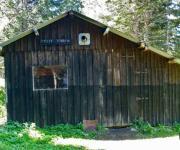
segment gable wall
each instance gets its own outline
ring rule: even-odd
[[[72,16],[69,16],[65,18],[39,30],[40,36],[35,36],[33,33],[5,47],[5,58],[6,80],[8,99],[8,115],[9,119],[23,122],[28,121],[36,122],[39,126],[61,123],[76,123],[80,122],[84,119],[97,119],[106,126],[121,126],[128,125],[131,121],[137,117],[142,117],[152,123],[170,123],[174,121],[180,121],[180,91],[180,65],[168,64],[168,60],[151,52],[147,52],[137,49],[137,45],[125,39],[111,33],[103,37],[103,29]],[[56,65],[58,64],[67,64],[68,68],[68,76],[69,90],[54,90],[32,91],[32,66],[51,65]],[[41,39],[56,39],[66,37],[72,37],[72,44],[64,46],[41,46],[39,43]],[[77,37],[79,32],[89,32],[91,35],[91,46],[79,46]]]

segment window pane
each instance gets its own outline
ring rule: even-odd
[[[55,89],[59,88],[62,89],[66,89],[68,86],[67,71],[67,67],[63,65],[56,65],[54,66],[49,66],[33,67],[33,77],[34,89]]]

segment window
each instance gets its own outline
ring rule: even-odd
[[[33,67],[33,89],[35,90],[52,89],[67,89],[68,87],[67,67],[64,65],[56,65],[52,66],[43,66]]]

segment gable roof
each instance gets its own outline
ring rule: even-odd
[[[102,28],[109,28],[109,31],[113,33],[130,41],[137,44],[141,42],[140,41],[134,37],[128,35],[115,29],[108,26],[95,20],[88,17],[77,12],[73,11],[69,11],[65,13],[53,18],[53,19],[46,21],[43,23],[39,24],[33,28],[32,28],[15,36],[12,38],[4,42],[0,43],[0,47],[3,47],[8,45],[34,32],[34,30],[32,29],[40,29],[44,27],[69,15],[73,15],[86,21]],[[180,59],[176,58],[173,56],[165,52],[150,46],[149,45],[148,50],[149,50],[161,56],[171,60],[172,62],[172,59],[174,63],[180,64]]]

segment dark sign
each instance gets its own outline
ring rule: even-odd
[[[45,40],[41,40],[40,43],[42,45],[67,45],[71,44],[71,40],[69,39],[43,39]]]

